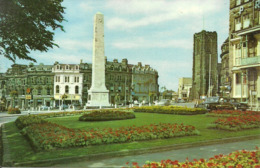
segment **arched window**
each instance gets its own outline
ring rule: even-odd
[[[75,86],[75,94],[79,94],[79,87],[77,86]]]
[[[56,93],[59,93],[59,85],[56,85]]]
[[[68,94],[69,92],[69,86],[67,84],[65,87],[65,93]]]

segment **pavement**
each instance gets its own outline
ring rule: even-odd
[[[180,149],[163,152],[154,153],[138,155],[131,156],[117,157],[114,158],[97,160],[93,161],[67,162],[63,164],[56,164],[51,167],[55,167],[96,167],[101,168],[112,167],[120,167],[127,166],[126,163],[129,162],[130,166],[132,162],[137,162],[141,167],[147,161],[154,161],[161,162],[161,160],[168,160],[166,159],[177,160],[183,162],[187,158],[191,161],[193,161],[193,159],[198,159],[203,158],[208,159],[212,157],[214,157],[214,155],[224,154],[226,155],[237,150],[243,150],[241,149],[250,150],[255,150],[256,146],[260,147],[260,142],[259,138],[254,140],[249,140],[238,142],[229,143],[212,145],[197,147],[193,147],[184,149]]]

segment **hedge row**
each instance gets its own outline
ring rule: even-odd
[[[260,113],[260,112],[254,111],[247,111],[231,110],[214,110],[206,114],[207,116],[214,117],[224,117],[239,116],[257,115],[259,115]]]
[[[21,116],[17,118],[15,122],[16,126],[20,129],[22,129],[28,126],[35,124],[39,124],[46,123],[47,121],[36,115],[29,115],[27,116]]]
[[[80,121],[101,121],[118,120],[131,119],[135,118],[135,117],[134,113],[130,112],[119,111],[105,110],[106,111],[102,110],[98,111],[94,111],[90,113],[87,113],[80,117],[79,118]]]
[[[37,150],[46,150],[58,148],[63,148],[84,146],[117,143],[131,142],[134,141],[146,140],[177,137],[183,136],[198,135],[198,131],[196,130],[194,126],[186,126],[182,124],[163,123],[146,125],[137,127],[133,126],[116,128],[92,129],[84,130],[74,129],[70,129],[60,125],[48,122],[41,124],[34,124],[24,128],[21,133],[27,137],[28,137],[33,147]]]
[[[20,112],[19,108],[8,108],[8,114],[21,114],[21,110]]]
[[[207,111],[206,109],[198,108],[191,108],[179,106],[147,106],[149,107],[145,106],[147,107],[138,107],[134,108],[134,112],[138,112],[155,113],[169,114],[182,115],[190,115],[203,114],[207,113]]]

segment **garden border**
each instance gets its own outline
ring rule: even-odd
[[[4,124],[2,126],[2,136],[4,149],[3,152],[3,162],[2,166],[16,166],[14,167],[21,166],[19,167],[28,166],[50,166],[56,164],[63,163],[67,163],[73,160],[73,162],[80,161],[97,160],[111,158],[120,156],[139,155],[139,154],[152,153],[167,151],[172,150],[189,148],[194,147],[212,145],[216,144],[227,143],[243,141],[256,139],[260,139],[260,134],[256,135],[248,136],[244,136],[228,138],[211,140],[207,141],[203,141],[191,143],[178,144],[172,145],[163,146],[151,148],[147,148],[128,150],[123,151],[109,152],[97,154],[93,154],[80,156],[66,157],[54,159],[31,161],[16,163],[11,158],[9,151],[9,146],[4,129],[5,129]]]

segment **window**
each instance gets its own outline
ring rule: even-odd
[[[41,89],[38,89],[38,95],[41,95]]]
[[[241,84],[241,74],[240,73],[236,73],[236,84]]]
[[[79,83],[79,77],[75,77],[74,80],[75,83]]]
[[[235,19],[235,31],[241,30],[241,18],[239,17]]]
[[[69,92],[69,86],[67,84],[65,87],[65,93],[68,94]]]
[[[236,4],[237,6],[241,4],[241,0],[236,0]]]
[[[75,67],[77,71],[79,68],[77,65],[76,67]]]
[[[75,86],[75,94],[78,94],[79,92],[79,87],[77,86]]]
[[[248,28],[250,24],[249,14],[247,14],[243,16],[243,28]]]
[[[66,64],[66,70],[70,69],[69,68],[68,64],[67,66]]]
[[[57,93],[61,92],[59,91],[59,87],[60,86],[56,85],[56,93]]]
[[[69,76],[65,76],[65,82],[69,82]]]
[[[241,63],[241,45],[240,44],[236,44],[235,47],[235,65],[240,65]]]
[[[47,88],[47,95],[50,95],[50,88]]]
[[[250,1],[248,0],[244,0],[245,3]]]

